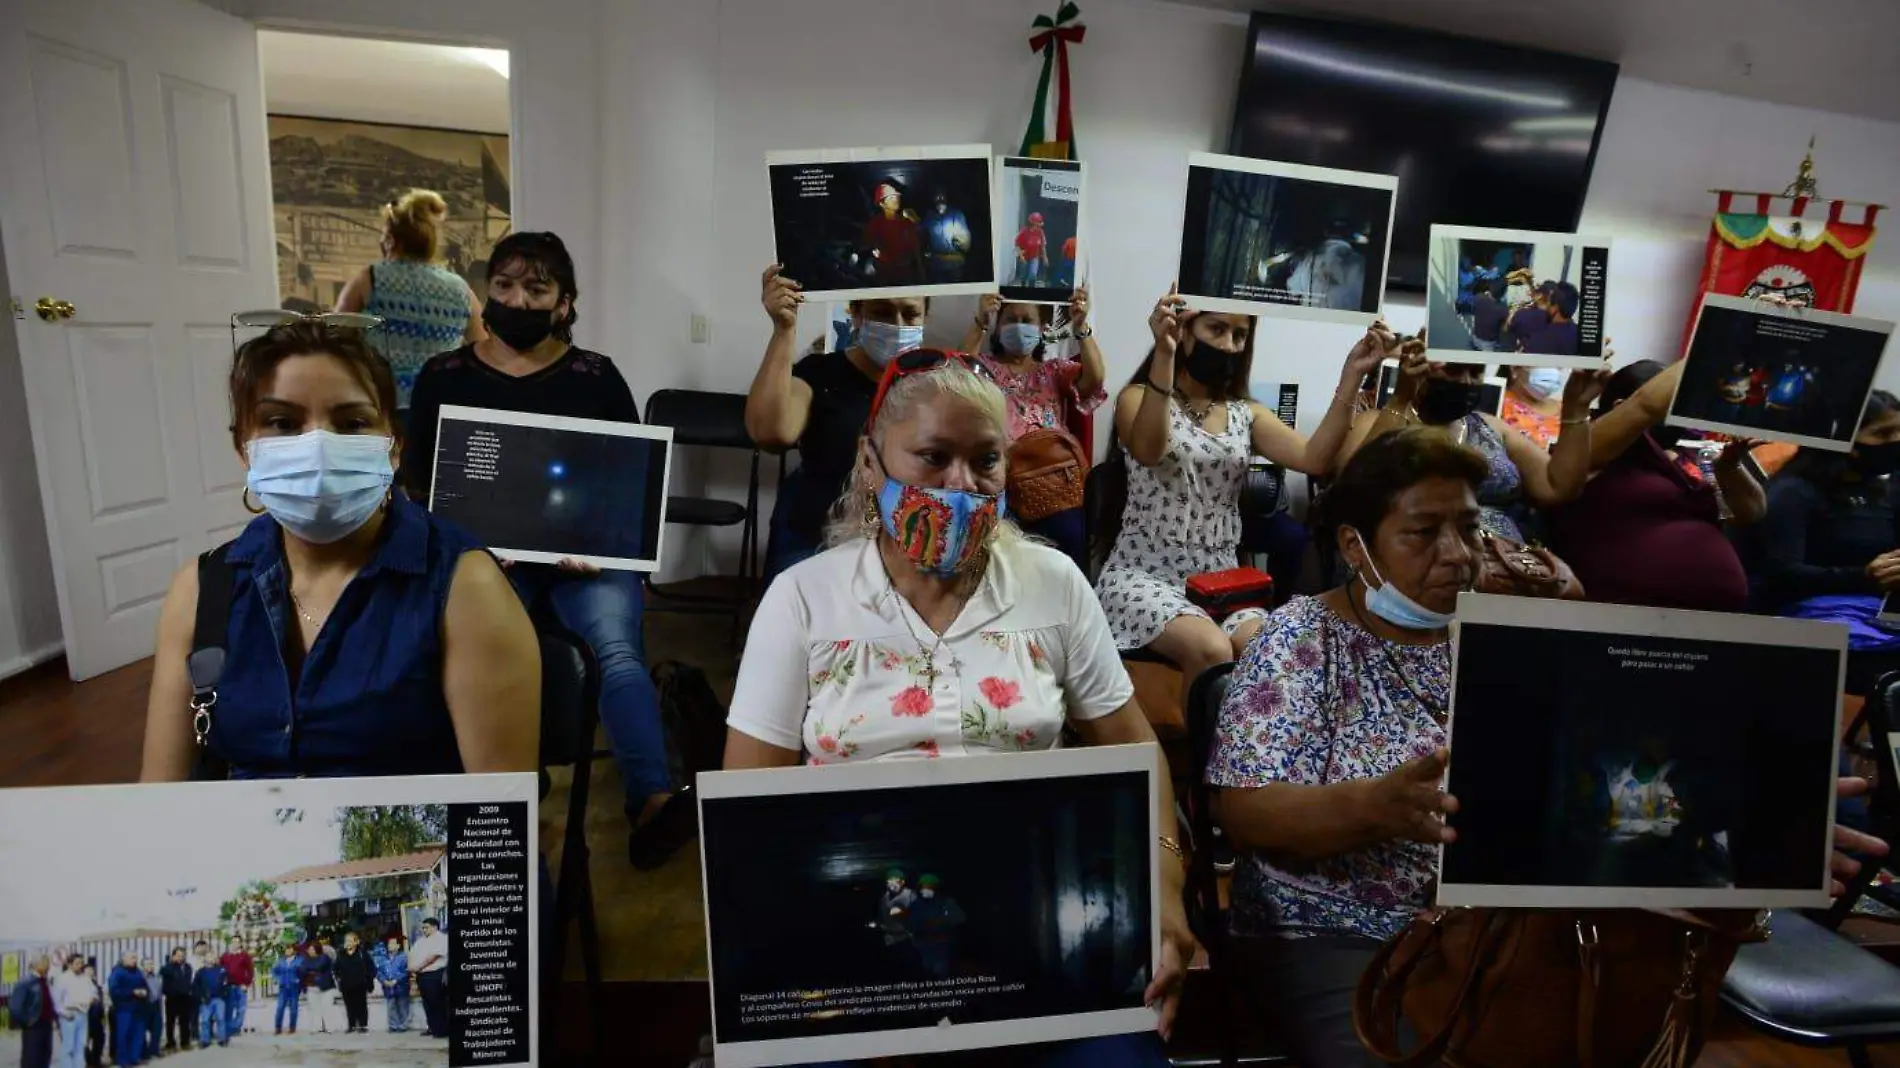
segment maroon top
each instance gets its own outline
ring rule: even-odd
[[[226,971],[229,982],[234,986],[248,989],[254,982],[254,966],[250,955],[246,953],[226,953],[220,957],[220,963]]]
[[[1580,498],[1552,512],[1553,549],[1574,569],[1591,601],[1658,607],[1727,612],[1746,611],[1749,585],[1741,561],[1722,530],[1715,487],[1677,464],[1646,434],[1590,480]]]

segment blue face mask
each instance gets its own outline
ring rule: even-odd
[[[1562,389],[1565,381],[1565,373],[1559,369],[1539,368],[1528,371],[1525,388],[1530,395],[1540,401],[1545,400]]]
[[[976,553],[989,543],[1005,507],[1004,495],[912,486],[887,476],[878,498],[878,509],[885,531],[919,570],[938,577],[958,575]]]
[[[359,530],[383,503],[394,477],[390,454],[394,442],[388,436],[342,435],[319,429],[295,437],[262,437],[249,441],[247,485],[265,509],[287,532],[311,544],[331,544]]]
[[[1417,603],[1382,578],[1362,537],[1362,550],[1365,554],[1367,567],[1379,584],[1377,588],[1368,587],[1365,599],[1367,609],[1386,622],[1402,629],[1421,631],[1433,631],[1447,628],[1454,620],[1453,614],[1436,612]]]
[[[857,333],[857,343],[875,365],[881,368],[902,353],[922,346],[924,338],[924,329],[921,325],[903,326],[865,318],[859,325]]]
[[[1043,337],[1041,326],[1033,323],[1010,323],[1002,326],[998,332],[998,337],[1003,350],[1013,356],[1021,356],[1031,353],[1041,344]]]

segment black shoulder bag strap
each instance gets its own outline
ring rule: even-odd
[[[191,777],[193,781],[223,780],[229,778],[229,763],[210,745],[212,719],[218,698],[216,687],[223,673],[226,655],[225,648],[234,587],[234,569],[225,558],[229,543],[199,555],[197,569],[199,585],[191,653],[187,661],[188,675],[192,690],[190,702],[192,731],[195,745],[195,757]]]

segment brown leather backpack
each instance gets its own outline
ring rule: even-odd
[[[1062,511],[1083,507],[1086,477],[1090,466],[1087,452],[1073,435],[1062,429],[1042,428],[1023,435],[1011,446],[1008,457],[1007,491],[1010,511],[1022,519],[1037,521]]]
[[[1740,944],[1765,937],[1761,914],[1746,911],[1598,910],[1459,908],[1424,915],[1384,946],[1361,977],[1354,1007],[1355,1029],[1368,1050],[1389,1064],[1412,1068],[1441,1064],[1449,1068],[1688,1068],[1700,1052],[1718,1009],[1720,984]],[[1410,1052],[1398,1049],[1397,1024],[1402,1014],[1423,1042]]]

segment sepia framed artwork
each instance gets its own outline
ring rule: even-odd
[[[479,299],[484,299],[488,253],[511,229],[511,183],[508,135],[272,114],[268,117],[275,239],[281,298],[285,308],[302,311],[330,310],[347,282],[365,266],[381,260],[381,207],[411,188],[436,190],[449,205],[441,246],[444,264],[465,278]]]

